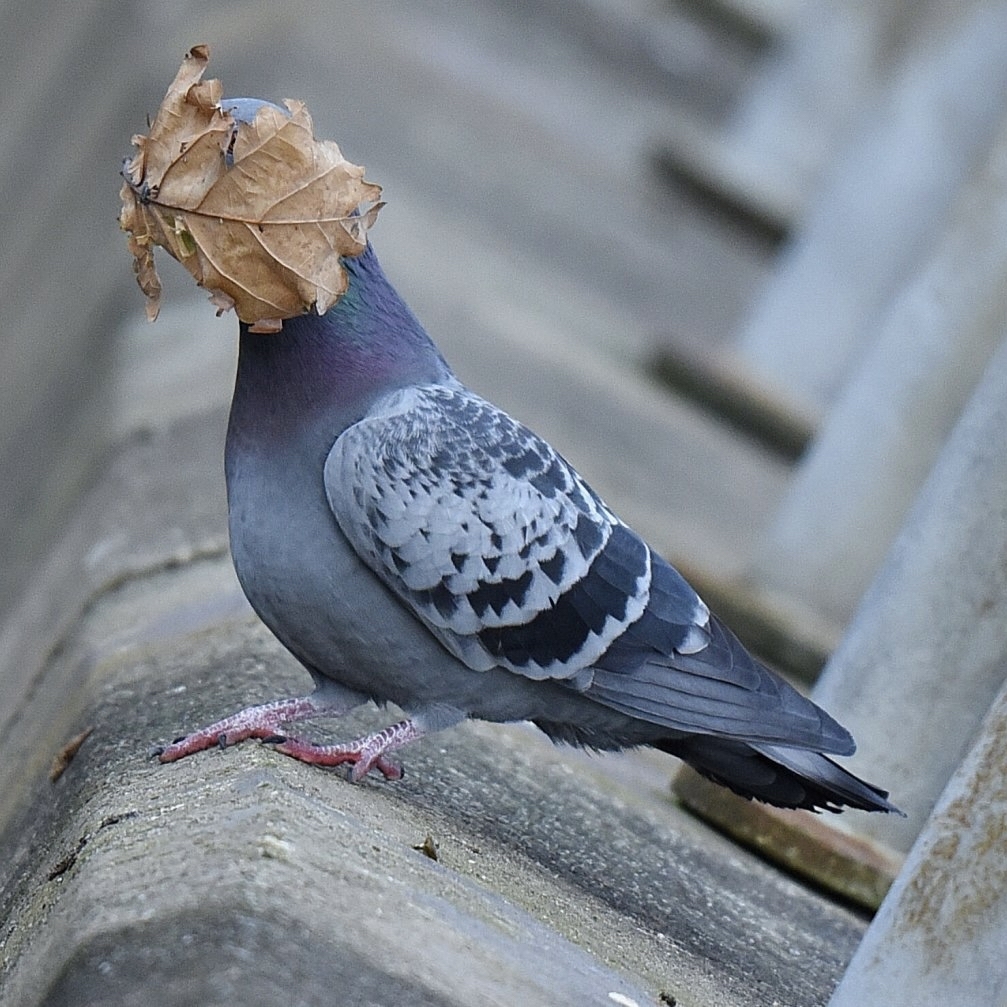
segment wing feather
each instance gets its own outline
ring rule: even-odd
[[[533,679],[556,678],[615,711],[679,731],[804,746],[844,754],[852,749],[852,738],[830,717],[755,660],[709,610],[683,578],[616,517],[562,457],[528,429],[459,384],[412,387],[391,393],[337,438],[324,465],[325,488],[332,514],[357,553],[453,654],[474,671],[500,666]]]
[[[585,679],[583,674],[645,609],[649,598],[650,550],[620,522],[559,454],[525,427],[463,387],[438,385],[398,390],[338,437],[325,464],[325,489],[335,520],[360,556],[460,660],[478,670],[500,665],[532,678]]]

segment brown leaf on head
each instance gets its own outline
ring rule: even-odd
[[[198,45],[187,54],[146,135],[133,136],[136,154],[124,164],[120,226],[127,232],[137,280],[147,299],[148,318],[157,317],[161,287],[152,256],[155,244],[167,249],[209,293],[219,313],[233,307],[241,320],[261,332],[278,332],[284,319],[312,311],[323,314],[345,293],[349,282],[340,258],[358,255],[366,248],[366,233],[380,209],[380,187],[363,179],[363,169],[345,160],[334,142],[314,140],[310,115],[302,102],[285,101],[287,112],[267,105],[260,108],[252,123],[240,122],[220,106],[222,90],[219,80],[201,81],[209,56],[208,46]]]

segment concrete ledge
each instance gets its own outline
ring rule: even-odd
[[[522,726],[467,725],[407,749],[405,781],[348,786],[337,774],[303,767],[254,742],[162,767],[147,756],[150,746],[247,703],[306,689],[307,677],[248,613],[219,544],[218,474],[202,470],[222,417],[211,414],[122,447],[82,508],[82,517],[40,576],[59,576],[59,646],[37,648],[35,665],[23,669],[0,744],[0,984],[5,1002],[133,1004],[157,994],[160,1002],[318,1003],[323,990],[339,989],[341,1003],[653,1004],[662,994],[684,1005],[824,1003],[860,938],[865,923],[783,877],[683,814],[668,799],[664,771],[654,774],[647,757],[592,758],[558,749]],[[55,784],[48,779],[49,765],[67,740],[89,726],[92,732]],[[370,710],[324,736],[347,736],[388,717]],[[69,556],[75,547],[92,558],[86,580]],[[430,836],[440,855],[436,863],[418,851]]]
[[[227,689],[229,668],[251,663],[240,630],[232,626],[223,646],[197,634],[176,654],[147,655],[138,665],[108,660],[94,680],[96,707],[83,712],[96,731],[58,783],[50,814],[31,809],[37,835],[19,859],[30,871],[13,893],[16,925],[5,929],[6,995],[15,1003],[166,1003],[396,1003],[443,1004],[559,1002],[604,1004],[610,990],[643,1002],[640,989],[563,940],[548,927],[411,849],[423,841],[428,823],[402,818],[394,835],[374,813],[382,798],[332,778],[298,779],[297,766],[256,745],[168,771],[142,755],[147,731],[173,730],[171,697],[195,698],[178,680],[196,662]],[[137,672],[155,679],[149,705],[138,705]],[[39,824],[53,829],[38,836]]]
[[[177,565],[204,555],[225,555],[227,546],[222,460],[225,413],[221,410],[188,418],[160,430],[137,429],[107,453],[96,484],[80,499],[56,545],[38,564],[19,601],[0,628],[0,732],[6,731],[54,651],[66,645],[77,620],[93,601],[115,585],[165,566]]]

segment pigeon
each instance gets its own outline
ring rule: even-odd
[[[495,722],[530,721],[553,740],[602,752],[648,745],[683,759],[703,775],[743,796],[787,808],[898,812],[885,791],[856,777],[828,757],[852,755],[856,745],[847,729],[752,656],[676,570],[621,520],[559,452],[525,426],[462,384],[384,274],[370,241],[361,255],[345,258],[349,290],[327,313],[288,318],[278,334],[255,334],[243,323],[225,453],[230,547],[240,585],[259,618],[307,670],[315,686],[311,694],[251,707],[177,740],[158,752],[162,763],[255,737],[304,762],[324,766],[351,764],[350,779],[357,782],[375,769],[388,780],[403,775],[392,753],[408,743],[471,718]],[[289,735],[289,726],[312,718],[338,716],[368,701],[399,706],[406,718],[375,733],[343,744],[315,744]],[[239,98],[228,106],[238,118],[251,119],[260,102]]]

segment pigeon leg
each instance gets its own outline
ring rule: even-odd
[[[175,761],[191,754],[213,747],[227,747],[249,738],[269,738],[281,735],[283,725],[316,717],[341,715],[361,702],[363,697],[350,700],[329,690],[302,697],[285,699],[247,708],[177,740],[157,753],[160,762],[165,763]]]
[[[359,782],[372,768],[377,768],[386,779],[399,779],[403,776],[401,767],[384,756],[388,753],[423,736],[427,732],[408,719],[385,728],[380,731],[347,743],[327,745],[316,745],[297,739],[284,739],[276,745],[276,750],[304,762],[317,765],[332,766],[348,762],[354,764],[349,777],[352,782]]]

